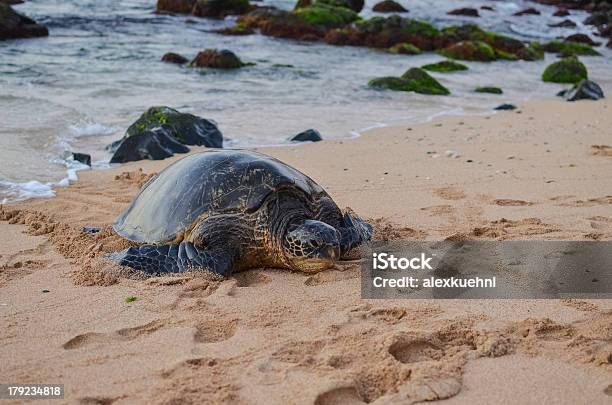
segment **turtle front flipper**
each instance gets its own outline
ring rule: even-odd
[[[206,270],[222,276],[227,277],[231,274],[233,264],[233,260],[231,254],[221,251],[216,251],[212,252],[208,251],[200,250],[190,242],[183,242],[177,245],[163,245],[159,246],[151,245],[130,248],[123,251],[110,254],[107,258],[122,266],[126,266],[153,275],[168,273],[180,273],[192,270]]]
[[[340,244],[341,252],[341,258],[345,259],[352,258],[351,251],[363,243],[369,241],[373,234],[373,227],[358,216],[350,212],[347,212],[343,215],[342,226],[339,230],[341,234]]]

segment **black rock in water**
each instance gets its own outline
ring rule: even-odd
[[[307,129],[307,130],[296,135],[291,138],[290,141],[295,142],[318,142],[323,140],[323,138],[319,132],[315,129]]]
[[[135,122],[128,128],[124,137],[120,140],[112,143],[107,149],[114,153],[110,163],[118,163],[146,159],[157,160],[169,157],[176,153],[185,153],[190,150],[184,145],[193,145],[219,148],[223,148],[223,137],[217,126],[213,122],[191,114],[183,113],[168,107],[153,107],[148,110]]]
[[[576,23],[571,20],[567,19],[555,24],[548,24],[549,27],[566,28],[571,28],[576,27]]]
[[[128,137],[123,140],[111,158],[110,163],[122,163],[147,159],[150,160],[161,160],[172,156],[176,153],[187,153],[190,149],[186,146],[178,141],[173,137],[171,128],[165,125],[161,127],[149,130]]]
[[[568,101],[575,101],[585,99],[594,100],[598,100],[604,98],[604,93],[600,86],[596,83],[587,79],[585,79],[575,85],[570,89],[563,92],[562,96]]]
[[[498,106],[493,109],[496,110],[501,110],[499,111],[508,110],[515,110],[517,107],[515,105],[506,103]]]
[[[87,165],[90,166],[91,166],[91,156],[88,154],[87,154],[75,152],[72,155],[72,156],[74,160]]]
[[[292,137],[290,140],[296,142],[307,142],[305,141],[317,142],[323,140],[322,136],[321,135],[317,130],[313,129],[309,129],[307,130],[302,132]]]
[[[49,35],[47,27],[15,11],[8,5],[0,2],[0,40],[37,37],[45,36]]]

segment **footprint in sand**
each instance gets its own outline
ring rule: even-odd
[[[345,386],[332,389],[318,395],[314,403],[316,405],[358,405],[366,403],[361,396],[355,387],[351,386]]]
[[[609,385],[604,389],[604,393],[609,396],[612,396],[612,384]]]
[[[158,330],[163,327],[167,326],[167,321],[156,320],[140,326],[129,328],[120,329],[111,333],[102,333],[90,332],[78,335],[67,341],[61,346],[66,350],[76,349],[93,344],[107,344],[116,341],[129,341],[144,335],[148,335]]]
[[[198,343],[212,343],[224,341],[230,339],[235,334],[238,323],[237,319],[227,321],[225,320],[214,320],[212,319],[201,323],[196,326],[196,331],[194,335],[194,340]]]
[[[533,203],[528,201],[511,199],[495,199],[494,201],[493,199],[493,204],[501,206],[529,206],[533,205]]]
[[[460,200],[466,198],[466,194],[462,191],[456,189],[452,187],[446,187],[433,190],[433,194],[443,199],[448,200]]]
[[[234,277],[236,280],[236,287],[250,287],[267,284],[271,282],[272,278],[268,275],[261,272],[253,271],[247,271],[235,274]]]
[[[441,359],[444,355],[444,351],[436,345],[425,339],[408,339],[404,338],[390,345],[388,350],[391,355],[398,361],[405,364],[436,360]]]

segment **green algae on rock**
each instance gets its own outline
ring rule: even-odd
[[[496,54],[494,49],[486,43],[481,41],[473,41],[470,40],[466,41],[462,41],[452,45],[440,51],[440,54],[449,58],[462,60],[488,62],[496,60]]]
[[[450,94],[449,90],[443,86],[426,72],[422,69],[418,68],[411,68],[400,77],[391,76],[378,78],[370,80],[368,84],[370,87],[400,91],[415,92],[420,94],[433,95],[446,95]]]
[[[421,50],[417,47],[411,44],[407,43],[401,43],[395,45],[390,48],[389,47],[389,52],[393,54],[394,54],[417,55],[421,53]]]
[[[602,56],[599,52],[592,48],[592,46],[586,44],[568,41],[561,41],[555,40],[543,44],[539,43],[534,43],[531,45],[535,48],[545,52],[552,53],[556,53],[561,54],[565,56],[580,55],[585,56]]]
[[[499,94],[503,94],[503,90],[502,89],[498,87],[488,86],[484,86],[482,87],[478,87],[473,91],[480,93]]]
[[[337,7],[325,5],[313,5],[306,7],[297,9],[293,13],[306,22],[316,26],[322,26],[328,28],[341,27],[351,23],[359,18],[358,17],[357,13],[350,9],[343,7]]]
[[[542,80],[546,82],[563,83],[577,83],[584,79],[587,79],[588,76],[587,67],[574,56],[562,58],[562,59],[549,65],[544,71],[542,75]]]
[[[421,68],[425,70],[434,72],[443,73],[468,70],[468,67],[466,65],[450,60],[443,61],[431,64],[427,64],[421,67]]]

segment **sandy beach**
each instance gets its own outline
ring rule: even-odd
[[[182,156],[165,160],[133,162],[108,170],[79,172],[79,181],[66,188],[58,188],[56,198],[32,200],[0,207],[0,376],[9,383],[65,383],[65,403],[104,404],[162,403],[310,404],[413,403],[447,399],[441,403],[609,404],[612,394],[612,300],[361,300],[359,266],[353,262],[313,275],[273,269],[252,269],[222,282],[195,275],[141,280],[115,276],[99,258],[126,245],[109,227],[148,177]],[[349,207],[376,226],[376,239],[444,239],[455,235],[476,239],[612,240],[612,146],[612,101],[570,103],[558,100],[535,100],[524,103],[516,110],[483,116],[438,118],[429,123],[371,130],[359,138],[288,147],[259,149],[301,170],[321,184],[341,207]],[[101,226],[105,230],[92,236],[79,233],[82,226]]]

